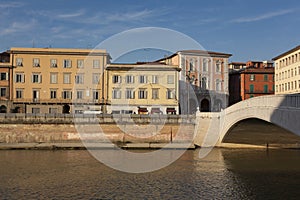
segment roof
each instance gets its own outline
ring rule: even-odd
[[[200,50],[180,50],[182,51],[178,51],[177,53],[181,53],[194,54],[202,54],[215,55],[224,56],[228,56],[228,57],[232,56],[232,54],[217,52],[212,51]]]
[[[9,51],[9,53],[24,54],[49,54],[68,55],[109,55],[107,52],[106,54],[106,50],[96,49],[81,49],[63,48],[32,48],[16,47],[12,47]]]
[[[277,56],[272,59],[274,61],[279,59],[285,56],[294,52],[295,51],[299,50],[300,49],[300,45],[296,46],[296,47],[285,52]]]
[[[273,74],[274,72],[274,67],[257,68],[252,67],[248,67],[248,68],[241,69],[236,71],[234,71],[230,74],[244,74],[253,73],[257,74],[262,73]]]
[[[162,61],[166,59],[169,59],[181,53],[186,54],[191,54],[198,55],[196,54],[200,55],[198,54],[209,56],[216,56],[229,57],[233,55],[231,54],[218,52],[202,50],[181,50],[167,57],[163,58],[160,59],[155,61],[156,62]]]
[[[231,64],[234,65],[246,65],[246,62],[230,62],[229,65]]]
[[[174,65],[167,65],[163,63],[155,62],[138,62],[136,63],[112,63],[107,65],[106,69],[109,70],[132,70],[132,69],[136,70],[140,70],[147,71],[147,70],[152,71],[161,71],[174,70],[179,71],[181,70],[178,66]]]

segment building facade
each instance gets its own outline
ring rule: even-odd
[[[228,58],[232,55],[230,54],[199,50],[182,50],[184,51],[179,51],[169,57],[158,60],[161,62],[172,65],[177,65],[181,70],[179,75],[180,105],[181,114],[191,114],[196,112],[198,106],[201,112],[217,112],[228,106]]]
[[[288,51],[281,54],[274,58],[273,59],[275,63],[275,94],[289,94],[300,93],[300,45]]]
[[[107,80],[107,100],[112,103],[108,108],[108,113],[119,114],[173,114],[178,113],[178,97],[179,93],[177,80],[179,75],[180,68],[177,66],[168,65],[160,63],[147,63],[125,64],[121,64],[113,63],[106,66]]]
[[[262,62],[256,61],[248,61],[246,65],[247,67],[243,69],[236,71],[232,71],[229,76],[229,106],[240,101],[248,99],[254,97],[258,96],[274,94],[274,70],[273,63],[269,61]]]
[[[12,71],[11,90],[11,98],[14,108],[14,112],[39,113],[79,113],[89,109],[93,109],[105,111],[106,99],[106,93],[104,85],[105,81],[104,73],[104,69],[110,58],[105,50],[77,49],[34,48],[11,48],[10,53],[10,62],[13,67]]]
[[[11,76],[10,78],[11,73],[10,54],[6,52],[4,52],[0,54],[0,113],[5,113],[10,112],[11,107],[11,103],[10,98],[11,97],[10,90],[10,84]]]

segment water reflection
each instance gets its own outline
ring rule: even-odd
[[[261,199],[283,199],[292,198],[300,194],[299,186],[300,176],[300,152],[293,150],[282,150],[278,151],[272,150],[237,150],[215,149],[204,159],[198,159],[198,151],[188,151],[174,163],[167,167],[154,172],[141,174],[132,174],[120,172],[109,168],[95,160],[87,151],[0,151],[0,199]]]

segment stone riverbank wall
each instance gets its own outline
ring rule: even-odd
[[[86,134],[93,140],[106,142],[110,141],[114,143],[139,143],[143,142],[152,143],[181,142],[190,142],[194,139],[195,122],[196,118],[192,116],[164,115],[96,115],[87,115],[55,114],[0,114],[0,143],[33,143],[70,142],[80,142],[83,133],[86,140]]]

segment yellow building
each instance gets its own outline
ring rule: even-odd
[[[159,63],[139,63],[135,64],[110,64],[106,67],[107,77],[107,87],[108,95],[107,99],[111,102],[111,106],[108,107],[108,113],[114,113],[129,114],[133,113],[140,114],[151,114],[158,113],[163,114],[172,113],[174,114],[179,112],[178,103],[178,77],[180,69],[176,66]]]
[[[273,59],[275,62],[275,94],[287,94],[300,93],[300,45],[288,51],[281,54]]]
[[[86,110],[100,110],[105,111],[106,99],[106,93],[104,85],[105,81],[104,73],[104,69],[110,58],[109,54],[104,50],[80,49],[37,48],[11,48],[10,53],[10,61],[13,68],[13,80],[11,81],[12,99],[14,104],[15,112],[38,113],[80,113]]]

